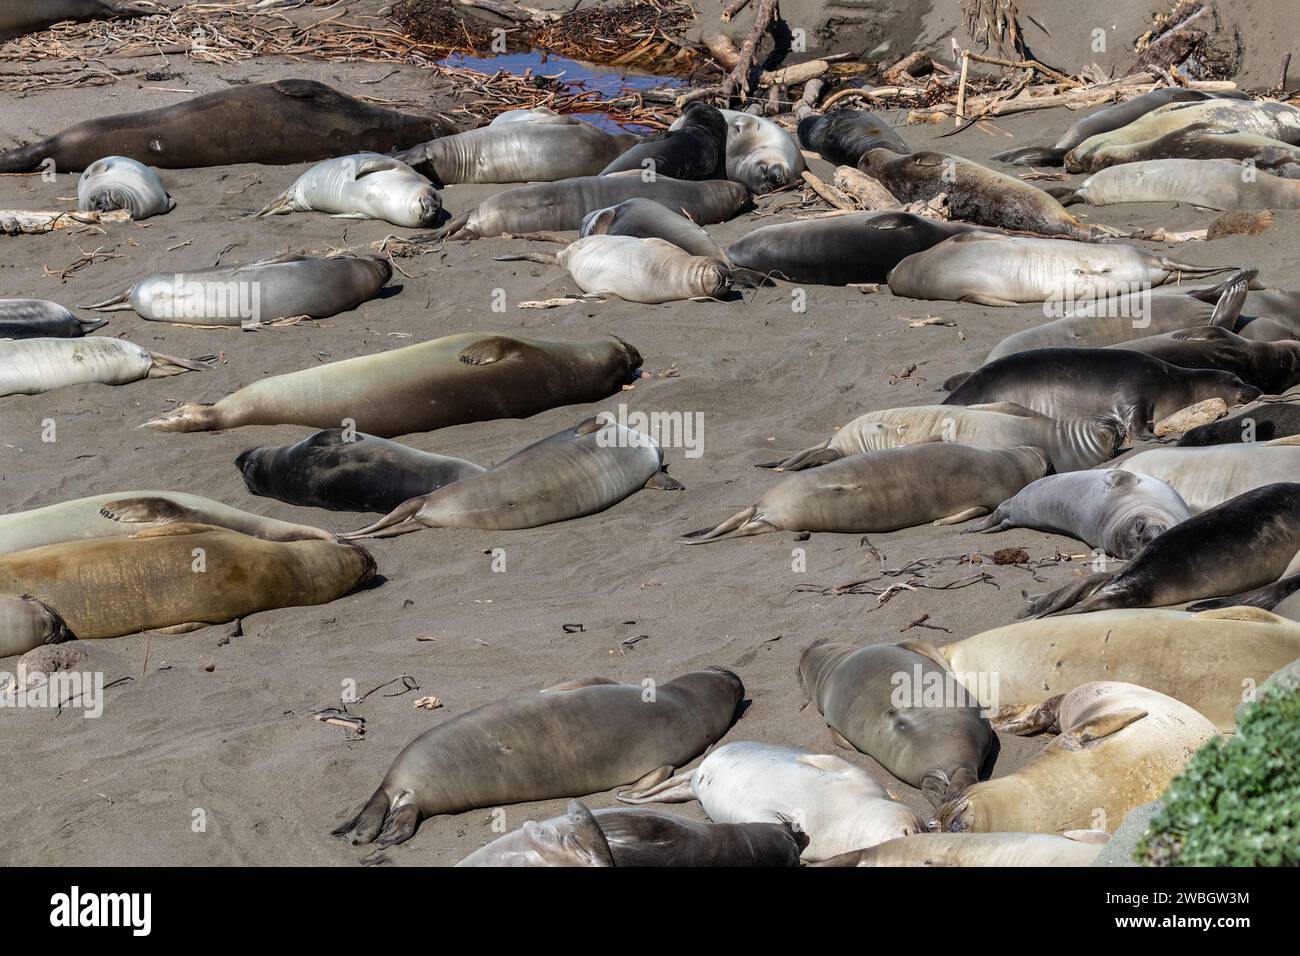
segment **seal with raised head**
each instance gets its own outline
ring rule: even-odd
[[[0,43],[40,30],[65,20],[81,22],[94,20],[152,16],[160,11],[130,3],[105,0],[6,0],[0,9]]]
[[[1047,453],[1035,445],[993,450],[939,441],[852,455],[809,470],[792,473],[760,497],[757,503],[715,526],[684,535],[685,544],[698,544],[777,531],[864,533],[892,531],[930,522],[949,525],[987,514],[998,504],[1052,469]]]
[[[1028,528],[1071,536],[1116,558],[1127,560],[1169,528],[1192,516],[1192,511],[1174,488],[1158,478],[1118,469],[1098,470],[1092,469],[1041,477],[998,506],[993,513],[969,528],[968,532],[999,532],[1014,528]]]
[[[485,705],[445,721],[419,735],[397,755],[378,788],[358,814],[334,830],[334,835],[349,835],[353,844],[396,844],[411,838],[423,818],[520,802],[590,794],[633,783],[646,787],[671,775],[676,767],[691,761],[719,739],[731,727],[744,696],[744,686],[737,674],[721,668],[691,672],[670,681],[653,684],[625,684],[606,678],[579,679]]]
[[[340,428],[325,429],[293,445],[253,447],[242,452],[235,462],[250,493],[273,498],[295,505],[339,511],[388,512],[406,501],[462,479],[483,473],[483,467],[462,459],[422,451],[393,441]]]
[[[739,866],[760,867],[797,867],[801,848],[807,844],[807,836],[789,820],[775,822],[703,823],[648,809],[605,809],[592,812],[579,800],[571,801],[565,816],[538,823],[532,822],[474,852],[455,865],[466,867],[563,867],[586,866],[642,867]]]
[[[1200,447],[1156,447],[1141,452],[1123,461],[1118,467],[1128,472],[1155,477],[1174,487],[1194,512],[1204,511],[1255,488],[1300,478],[1300,438],[1290,437],[1266,441],[1242,442]]]
[[[140,530],[175,523],[205,524],[227,529],[269,541],[334,540],[332,533],[309,526],[281,521],[244,511],[201,496],[181,492],[145,490],[117,492],[70,500],[30,510],[0,515],[0,555],[48,545],[86,539],[129,536]]]
[[[1300,657],[1300,624],[1251,606],[1194,612],[1168,609],[1123,609],[1021,622],[986,631],[936,650],[965,685],[978,695],[975,676],[997,673],[996,699],[980,702],[998,708],[991,718],[1000,729],[1036,722],[1039,705],[1084,683],[1104,679],[1134,683],[1168,695],[1192,707],[1225,732],[1235,731],[1234,711],[1250,682],[1261,683],[1274,671]]]
[[[250,163],[284,165],[326,159],[346,153],[380,152],[413,145],[453,130],[445,119],[407,114],[372,106],[315,81],[288,78],[270,83],[238,85],[154,110],[111,116],[79,123],[46,140],[0,153],[0,173],[33,171],[49,158],[60,171],[82,171],[106,155],[118,154],[158,168],[192,168]]]
[[[944,405],[979,405],[995,402],[1011,402],[1055,418],[1108,415],[1123,423],[1131,437],[1150,435],[1152,425],[1179,410],[1209,398],[1220,398],[1230,407],[1255,400],[1261,393],[1259,388],[1245,383],[1232,373],[1211,369],[1185,369],[1141,353],[1118,349],[1036,349],[1005,356],[975,370],[949,393]]]
[[[167,192],[160,178],[156,172],[138,161],[119,156],[109,156],[90,165],[82,174],[78,182],[78,208],[82,211],[105,212],[124,209],[129,211],[131,218],[138,221],[168,212],[176,207],[175,201]]]
[[[909,406],[865,413],[839,429],[822,445],[814,446],[783,460],[760,465],[780,471],[798,471],[852,455],[938,440],[988,449],[1008,449],[1023,445],[1037,446],[1046,451],[1057,473],[1087,469],[1116,456],[1126,433],[1121,422],[1109,416],[1089,417],[1058,420],[1011,403],[970,406],[940,405]]]
[[[967,833],[961,834],[929,833],[895,839],[873,847],[846,853],[815,865],[830,867],[1084,867],[1092,864],[1105,843],[1091,838],[1095,831],[1071,831],[1063,835],[1028,833]]]
[[[1300,434],[1300,405],[1288,402],[1279,402],[1249,406],[1236,415],[1194,428],[1180,438],[1178,445],[1184,447],[1196,447],[1243,442],[1262,442]]]
[[[713,258],[727,263],[727,255],[709,233],[690,219],[653,200],[641,198],[632,198],[612,206],[594,210],[584,217],[579,228],[579,238],[595,235],[628,236],[644,239],[661,239],[683,250],[692,256]]]
[[[0,339],[53,338],[74,338],[86,335],[107,324],[107,320],[82,320],[66,308],[51,301],[34,299],[0,299]]]
[[[633,804],[698,800],[707,816],[714,822],[736,824],[796,820],[809,839],[802,858],[814,861],[926,830],[926,825],[912,809],[896,801],[869,773],[837,756],[761,742],[732,742],[712,750],[695,770],[685,771],[657,785],[620,794],[618,799]]]
[[[1031,727],[1018,727],[1022,733],[1051,727],[1060,731],[1029,763],[1006,777],[979,782],[938,809],[939,829],[952,832],[1022,832],[1060,834],[1087,827],[1114,831],[1129,811],[1159,797],[1197,749],[1218,735],[1213,724],[1187,704],[1148,688],[1116,681],[1085,683],[1039,707],[1039,720]]]
[[[663,175],[682,180],[702,180],[725,179],[727,175],[727,148],[728,122],[717,108],[699,101],[687,105],[679,124],[662,133],[649,137],[621,154],[605,167],[601,174],[610,174],[630,170],[649,175]]]
[[[121,385],[149,378],[169,377],[191,371],[204,371],[210,366],[205,361],[183,359],[149,351],[129,341],[105,336],[89,336],[81,338],[31,338],[0,342],[0,396],[22,394],[31,395],[73,385],[95,383],[110,385]]]
[[[735,265],[791,282],[831,285],[883,282],[891,270],[910,255],[927,249],[951,237],[979,228],[965,223],[943,222],[900,212],[864,212],[818,219],[771,224],[752,230],[728,247],[727,255]]]
[[[442,213],[441,196],[427,180],[408,165],[392,157],[371,153],[361,153],[320,162],[301,175],[292,185],[256,214],[258,217],[308,211],[327,213],[336,218],[374,219],[409,228],[434,226]]]
[[[1058,198],[1066,205],[1076,202],[1097,206],[1126,203],[1163,202],[1181,202],[1217,210],[1300,209],[1300,182],[1257,170],[1238,162],[1220,159],[1167,158],[1133,162],[1105,168],[1091,175],[1077,188],[1062,190]]]
[[[356,430],[386,438],[470,422],[506,418],[524,418],[555,406],[598,401],[634,379],[642,358],[635,348],[616,337],[586,342],[553,342],[469,331],[397,349],[321,365],[256,381],[214,404],[185,403],[144,425],[166,431],[202,431],[256,424],[294,424],[317,428],[336,427],[349,418]]]
[[[239,326],[299,317],[325,318],[347,311],[375,297],[393,275],[390,261],[380,256],[347,254],[331,256],[288,254],[240,265],[151,274],[133,283],[126,291],[84,308],[104,312],[132,310],[146,320],[207,326]]]
[[[271,609],[329,603],[370,582],[377,566],[368,552],[355,545],[322,540],[268,541],[213,526],[180,523],[151,528],[123,537],[65,542],[0,556],[0,594],[34,596],[57,612],[78,640],[109,638],[162,628],[177,633],[226,622]]]
[[[430,527],[460,527],[490,530],[516,530],[570,520],[601,512],[641,489],[681,490],[683,486],[665,473],[661,449],[652,438],[615,422],[606,412],[527,447],[488,470],[407,501],[380,520],[343,538],[390,537]]]
[[[883,148],[899,154],[907,154],[912,151],[884,120],[870,112],[849,107],[838,107],[823,115],[808,116],[799,122],[797,129],[798,139],[803,148],[816,152],[832,164],[856,167],[870,149]]]
[[[1256,386],[1266,394],[1279,395],[1300,383],[1300,340],[1260,341],[1247,339],[1221,326],[1204,326],[1130,340],[1109,347],[1142,352],[1179,367],[1197,369],[1216,369],[1232,373],[1248,384]]]
[[[976,783],[994,744],[994,734],[975,699],[932,658],[897,645],[886,644],[863,647],[840,643],[818,642],[804,650],[797,672],[806,697],[818,707],[838,745],[867,754],[904,782],[918,788],[936,806]]]

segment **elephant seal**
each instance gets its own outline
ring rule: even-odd
[[[53,544],[99,538],[129,536],[140,530],[178,523],[211,525],[270,541],[335,540],[331,533],[309,526],[280,521],[240,510],[207,498],[182,492],[144,490],[116,492],[66,501],[30,510],[0,515],[0,555]]]
[[[434,226],[442,212],[441,198],[435,188],[409,165],[394,158],[373,153],[361,153],[320,162],[305,172],[287,189],[257,213],[257,217],[307,211],[324,212],[337,218],[374,219],[409,228]]]
[[[1127,459],[1118,466],[1126,471],[1158,478],[1173,486],[1186,501],[1193,512],[1202,512],[1253,489],[1300,477],[1300,439],[1289,437],[1284,439],[1262,442],[1243,442],[1201,447],[1158,447],[1143,451]]]
[[[954,217],[977,224],[1044,235],[1089,240],[1115,234],[1110,228],[1082,223],[1049,194],[1033,185],[955,155],[929,151],[900,154],[889,149],[877,148],[868,152],[859,164],[861,170],[877,179],[902,202],[927,201],[945,193]]]
[[[683,181],[664,176],[643,180],[638,172],[581,177],[513,188],[491,196],[472,211],[454,220],[430,238],[472,239],[544,231],[578,230],[588,213],[634,198],[649,199],[685,215],[700,225],[722,222],[734,217],[751,202],[748,191],[740,184],[723,180]]]
[[[724,298],[730,291],[735,279],[731,267],[723,260],[692,255],[662,239],[597,234],[577,239],[558,253],[520,253],[494,257],[500,261],[525,260],[561,265],[583,292],[590,295],[611,294],[630,302],[657,304],[695,298]]]
[[[79,640],[117,637],[146,630],[169,629],[174,633],[227,622],[273,608],[326,604],[370,582],[377,566],[369,553],[356,545],[318,540],[273,542],[206,525],[179,523],[142,530],[130,536],[65,542],[0,556],[0,594],[34,596],[56,610]]]
[[[802,652],[798,668],[801,689],[823,715],[837,745],[867,754],[901,780],[920,789],[935,807],[976,783],[994,742],[994,734],[974,698],[933,659],[897,645],[856,646],[842,643],[817,642]],[[927,693],[936,681],[942,685],[934,695]]]
[[[654,439],[621,425],[604,413],[527,447],[488,470],[407,501],[380,520],[343,538],[390,537],[430,527],[461,527],[491,530],[517,530],[579,518],[606,510],[642,488],[680,491],[683,486],[664,473],[662,453]]]
[[[1264,136],[1290,144],[1300,143],[1300,110],[1278,102],[1257,102],[1247,99],[1215,98],[1207,101],[1172,103],[1157,108],[1121,127],[1091,136],[1066,153],[1062,162],[1069,172],[1095,172],[1094,160],[1100,154],[1118,147],[1149,141],[1179,129],[1211,127]]]
[[[512,121],[502,114],[485,127],[438,138],[398,153],[396,157],[438,186],[468,183],[507,183],[550,182],[572,178],[598,175],[608,164],[640,140],[636,135],[606,132],[590,124],[555,115],[532,115]]]
[[[691,672],[665,683],[624,684],[605,678],[576,679],[542,691],[490,703],[436,725],[403,748],[360,813],[334,830],[334,836],[351,835],[351,843],[390,845],[410,839],[423,818],[500,805],[594,793],[635,782],[645,787],[672,774],[674,768],[695,758],[729,730],[744,696],[744,686],[736,673],[720,668]]]
[[[14,597],[0,596],[0,658],[23,654],[35,647],[72,640],[72,636],[62,618],[44,603],[29,595]]]
[[[1125,567],[1117,571],[1092,574],[1031,600],[1020,618],[1082,613],[1117,608],[1164,607],[1202,599],[1233,595],[1276,582],[1281,577],[1297,572],[1291,562],[1300,550],[1300,483],[1278,483],[1251,490],[1184,520],[1155,539]]]
[[[993,513],[969,528],[969,532],[998,532],[1018,527],[1068,535],[1119,559],[1128,560],[1167,529],[1192,516],[1192,511],[1174,488],[1160,479],[1119,469],[1087,470],[1046,476],[1031,483],[999,506]]]
[[[998,731],[1036,726],[1041,704],[1086,682],[1103,679],[1134,683],[1180,700],[1214,723],[1221,732],[1235,731],[1234,710],[1248,691],[1274,671],[1300,657],[1300,624],[1251,606],[1194,612],[1166,609],[1124,609],[1022,622],[989,630],[937,650],[972,693],[979,693],[967,675],[997,673],[997,701],[980,701],[986,706],[998,706],[991,720]]]
[[[664,175],[679,180],[715,180],[727,178],[727,152],[728,122],[716,107],[697,101],[688,104],[682,115],[680,125],[646,139],[622,153],[605,167],[601,174],[610,174],[630,170],[650,176]]]
[[[804,149],[814,151],[836,166],[845,165],[856,168],[861,160],[871,149],[884,148],[899,154],[907,154],[912,151],[884,120],[872,113],[847,107],[839,107],[823,115],[809,116],[800,121],[797,128],[798,139]]]
[[[1090,164],[1097,171],[1118,165],[1163,159],[1185,159],[1198,160],[1221,159],[1247,162],[1259,170],[1288,179],[1300,178],[1300,148],[1269,137],[1220,128],[1206,123],[1174,130],[1151,140],[1100,148],[1091,155]]]
[[[952,237],[978,228],[964,223],[942,222],[900,212],[864,212],[818,219],[772,224],[752,230],[729,247],[726,255],[738,266],[792,282],[831,285],[882,282],[894,267],[911,255]]]
[[[1010,164],[1042,166],[1062,166],[1067,153],[1090,137],[1126,126],[1155,109],[1176,102],[1193,102],[1218,98],[1247,99],[1247,95],[1239,92],[1214,93],[1173,86],[1159,88],[1124,101],[1095,110],[1073,123],[1062,137],[1051,147],[1032,146],[1019,148],[995,155],[993,159]]]
[[[119,156],[110,156],[89,165],[78,180],[78,208],[82,211],[104,212],[124,209],[129,211],[132,219],[137,221],[166,213],[175,208],[175,201],[167,192],[158,174],[147,166],[134,160]]]
[[[799,181],[806,165],[798,145],[788,133],[772,120],[749,113],[723,109],[720,112],[727,122],[726,161],[726,177],[731,181],[742,184],[752,193],[760,195],[775,191]],[[685,123],[685,115],[674,121],[669,130],[681,128]]]
[[[82,171],[105,155],[116,154],[159,168],[193,168],[250,163],[283,165],[320,160],[348,153],[379,152],[410,146],[453,130],[442,118],[411,115],[371,106],[320,83],[301,79],[235,86],[157,109],[81,122],[44,141],[0,153],[0,173],[36,171],[47,158],[61,171]]]
[[[1191,277],[1232,271],[1231,267],[1201,267],[1178,262],[1122,244],[1098,244],[970,231],[962,233],[904,259],[886,278],[893,294],[918,299],[963,301],[992,306],[1007,306],[1022,303],[1056,301],[1076,302],[1127,292],[1139,287],[1157,286]]]
[[[31,395],[73,385],[95,383],[109,385],[121,385],[147,378],[169,377],[189,371],[202,371],[209,367],[205,362],[182,359],[151,352],[131,342],[103,336],[89,336],[82,338],[34,338],[0,342],[0,396],[20,394]]]
[[[886,789],[862,769],[837,756],[757,742],[733,742],[711,750],[698,767],[651,787],[620,794],[618,799],[631,803],[699,801],[706,815],[715,822],[733,824],[794,820],[808,837],[803,860],[816,861],[906,835],[925,832],[927,826],[913,810],[891,798]]]
[[[127,3],[108,2],[108,0],[6,0],[0,12],[0,43],[41,30],[64,20],[80,22],[93,20],[151,16],[159,11]]]
[[[702,823],[647,809],[608,809],[591,812],[578,800],[570,802],[566,816],[538,823],[526,822],[521,829],[497,839],[455,865],[469,867],[536,866],[695,867],[793,867],[799,865],[800,851],[807,843],[807,836],[787,821],[770,823]]]
[[[1126,203],[1155,202],[1181,202],[1217,210],[1300,209],[1300,182],[1279,177],[1233,161],[1218,159],[1171,159],[1150,160],[1109,167],[1092,174],[1076,189],[1066,189],[1059,198],[1066,204],[1081,202],[1096,206]]]
[[[1228,372],[1211,369],[1185,369],[1141,353],[1119,349],[1038,349],[1005,356],[975,370],[946,397],[944,405],[977,405],[1000,402],[1017,404],[1054,418],[1108,415],[1123,423],[1130,436],[1143,437],[1151,433],[1152,424],[1189,405],[1217,396],[1230,406],[1245,404],[1258,398],[1261,391]]]
[[[305,507],[317,507],[335,511],[386,512],[415,497],[485,471],[481,466],[461,459],[426,452],[374,436],[353,433],[341,428],[330,428],[317,433],[293,445],[253,447],[242,452],[235,462],[250,493]]]
[[[1114,831],[1129,811],[1160,796],[1197,749],[1218,735],[1213,724],[1191,707],[1171,697],[1137,685],[1115,681],[1086,683],[1040,707],[1041,725],[1059,729],[1059,735],[1025,766],[1005,777],[978,783],[937,810],[941,830],[951,832],[1013,832],[1062,833],[1087,827]]]
[[[319,256],[290,254],[240,265],[215,267],[187,272],[155,273],[137,281],[127,291],[84,308],[101,312],[132,310],[146,320],[206,326],[238,326],[298,317],[325,318],[347,311],[375,297],[392,276],[391,262],[378,256],[351,255]]]
[[[1105,347],[1159,334],[1206,326],[1236,327],[1243,307],[1250,297],[1249,286],[1257,274],[1256,269],[1236,271],[1214,287],[1187,290],[1173,286],[1139,290],[1083,300],[1052,320],[1014,333],[1001,340],[988,354],[984,363],[1018,352],[1041,348]]]
[[[598,401],[634,379],[642,358],[635,348],[616,338],[582,342],[552,342],[470,331],[384,352],[330,363],[263,379],[236,391],[213,405],[186,403],[144,425],[166,431],[202,431],[256,424],[294,424],[317,428],[335,427],[350,418],[356,430],[384,438],[496,418],[524,418],[556,406]]]
[[[1091,836],[1094,831],[1072,831],[1064,835],[1013,833],[967,833],[961,834],[929,833],[895,839],[873,847],[846,853],[815,865],[829,867],[1080,867],[1090,866],[1105,844],[1074,835]]]
[[[1086,469],[1115,457],[1124,438],[1124,426],[1117,420],[1108,416],[1068,419],[1060,421],[1011,403],[965,406],[943,405],[912,406],[868,412],[837,430],[825,444],[809,448],[784,460],[760,465],[780,471],[797,471],[858,454],[938,440],[988,449],[1009,449],[1021,445],[1037,446],[1046,451],[1057,473]]]
[[[718,243],[701,227],[688,218],[657,202],[642,198],[632,198],[612,206],[594,210],[584,217],[579,228],[579,238],[595,235],[628,236],[644,239],[661,239],[696,257],[705,257],[727,262],[728,258]]]
[[[1246,339],[1221,326],[1205,326],[1131,340],[1114,345],[1109,348],[1138,351],[1183,368],[1202,369],[1216,369],[1234,374],[1243,381],[1260,389],[1266,394],[1279,395],[1300,383],[1300,341],[1292,340],[1263,342]]]
[[[107,324],[107,320],[81,320],[65,307],[46,300],[30,299],[0,299],[0,339],[55,338],[74,338],[86,335]]]
[[[1192,429],[1180,438],[1178,445],[1184,447],[1196,447],[1243,442],[1264,442],[1293,435],[1300,434],[1300,405],[1289,403],[1270,403],[1249,407],[1234,416]]]
[[[683,536],[684,544],[703,544],[725,537],[736,538],[776,531],[864,533],[892,531],[925,523],[950,524],[987,514],[998,504],[1050,470],[1051,462],[1042,448],[1027,446],[993,450],[946,442],[931,442],[849,456],[810,470],[793,473],[760,497],[757,503],[712,528],[702,529]]]

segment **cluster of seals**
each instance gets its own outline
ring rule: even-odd
[[[1247,339],[1221,326],[1204,326],[1131,340],[1109,347],[1141,352],[1180,367],[1196,369],[1216,369],[1232,373],[1245,382],[1268,394],[1278,395],[1300,383],[1300,341],[1292,340],[1272,341],[1258,341]]]
[[[807,167],[797,143],[781,127],[771,120],[754,114],[723,109],[719,111],[727,123],[725,178],[745,186],[754,195],[763,195],[786,187],[798,181]],[[685,126],[686,118],[684,114],[669,127],[671,131]]]
[[[814,865],[832,867],[1089,867],[1100,853],[1107,834],[1084,830],[1070,831],[1062,835],[1031,833],[932,833],[900,838],[872,847],[847,853]]]

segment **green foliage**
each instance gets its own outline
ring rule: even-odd
[[[1146,865],[1179,866],[1300,866],[1300,689],[1284,686],[1275,691],[1263,688],[1258,702],[1240,709],[1237,735],[1213,740],[1195,754],[1162,798],[1164,806],[1137,847],[1136,860]]]

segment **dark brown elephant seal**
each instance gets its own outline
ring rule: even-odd
[[[387,512],[406,501],[484,471],[482,467],[466,460],[427,452],[378,437],[336,428],[323,430],[295,444],[277,447],[261,446],[245,450],[235,461],[251,494],[274,498],[292,504],[338,511]]]
[[[1243,381],[1260,389],[1266,394],[1279,395],[1300,383],[1300,342],[1294,340],[1276,341],[1256,341],[1247,339],[1221,326],[1203,326],[1123,342],[1109,348],[1141,352],[1182,368],[1197,369],[1216,369],[1234,374]]]
[[[386,438],[476,421],[527,417],[555,406],[601,400],[633,379],[642,359],[636,349],[617,338],[583,342],[552,342],[485,333],[461,333],[389,351],[317,366],[260,380],[213,404],[182,403],[173,411],[146,423],[145,427],[184,432],[214,430],[254,424],[296,424],[320,429],[350,424],[355,430]]]
[[[112,19],[149,16],[160,11],[145,8],[131,4],[109,2],[105,0],[5,0],[0,6],[0,43],[40,30],[62,21],[74,21],[81,22],[100,19]]]
[[[866,153],[875,148],[884,148],[900,154],[911,153],[910,149],[886,122],[872,113],[848,107],[841,107],[819,116],[809,116],[799,122],[797,130],[798,139],[803,148],[817,152],[830,163],[857,167]]]
[[[372,106],[320,83],[301,79],[236,86],[157,109],[81,122],[44,141],[0,153],[0,173],[35,171],[45,160],[52,160],[59,171],[81,171],[105,156],[120,155],[158,168],[189,168],[250,163],[283,165],[320,160],[362,152],[385,153],[393,149],[412,146],[453,130],[443,118],[406,114]]]
[[[351,834],[353,844],[396,844],[411,838],[423,818],[473,809],[599,792],[636,781],[640,786],[667,779],[676,767],[689,762],[718,740],[732,724],[745,692],[739,676],[723,668],[692,672],[665,683],[624,684],[601,677],[570,681],[544,690],[491,703],[441,723],[417,737],[397,756],[375,793],[356,816],[333,831],[335,835]]]
[[[1195,447],[1253,441],[1262,442],[1300,434],[1300,404],[1283,402],[1257,405],[1245,409],[1235,416],[1197,427],[1184,434],[1178,442],[1178,446]]]
[[[869,755],[900,780],[919,788],[936,807],[976,782],[994,743],[994,735],[975,698],[936,660],[904,646],[889,644],[860,647],[842,643],[818,642],[803,651],[797,672],[805,694],[823,715],[837,745]]]
[[[717,108],[699,101],[688,104],[683,114],[682,125],[651,137],[625,151],[604,168],[602,175],[631,170],[652,175],[662,175],[681,180],[718,180],[726,178],[726,146],[728,131],[727,121]]]

